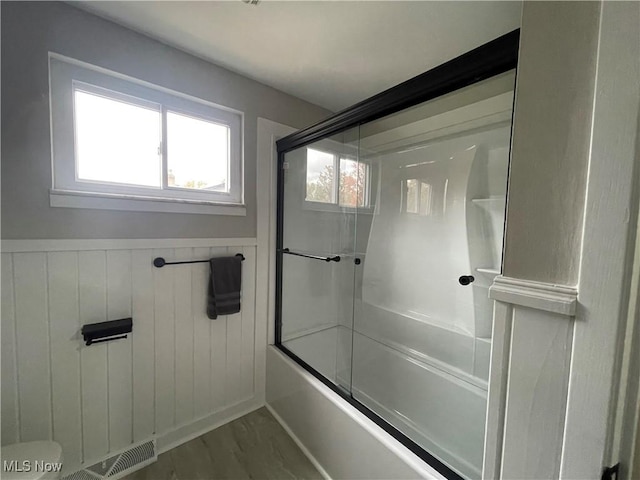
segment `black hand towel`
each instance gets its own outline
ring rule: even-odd
[[[227,315],[240,312],[242,258],[239,256],[232,256],[230,257],[210,258],[210,274],[208,292],[208,297],[207,314],[210,319],[215,319],[220,315]]]

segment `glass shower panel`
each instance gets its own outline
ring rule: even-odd
[[[464,477],[481,477],[492,322],[492,305],[488,297],[488,288],[500,270],[514,82],[513,71],[360,126],[359,163],[377,174],[369,188],[376,200],[374,209],[358,214],[356,251],[361,263],[356,266],[355,283],[352,379],[352,396]]]
[[[360,178],[358,159],[358,127],[286,153],[284,161],[282,268],[282,309],[280,329],[282,345],[291,352],[344,390],[350,391],[354,280],[354,258],[357,206],[365,207],[366,192],[360,192],[361,185],[368,180]]]

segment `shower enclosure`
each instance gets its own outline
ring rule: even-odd
[[[518,34],[517,30],[343,112],[330,119],[279,141],[279,182],[277,255],[276,344],[286,353],[448,478],[480,478],[482,467],[493,310],[487,290],[500,272]]]

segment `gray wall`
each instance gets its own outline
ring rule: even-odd
[[[115,24],[62,3],[1,2],[2,119],[2,239],[74,238],[167,238],[190,237],[252,237],[256,235],[256,162],[257,116],[299,128],[314,123],[331,113],[326,110],[209,63]],[[244,144],[246,217],[241,217],[53,208],[49,206],[49,190],[51,186],[51,158],[49,126],[48,79],[48,50],[65,55],[245,112]]]
[[[595,82],[600,2],[524,2],[512,143],[512,151],[503,275],[511,277],[576,286],[578,279],[582,229]]]

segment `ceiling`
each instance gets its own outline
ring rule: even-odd
[[[408,79],[520,26],[521,2],[501,1],[446,1],[442,2],[420,1],[285,1],[263,0],[256,6],[236,1],[81,1],[75,5],[258,81],[333,111],[338,111]]]

